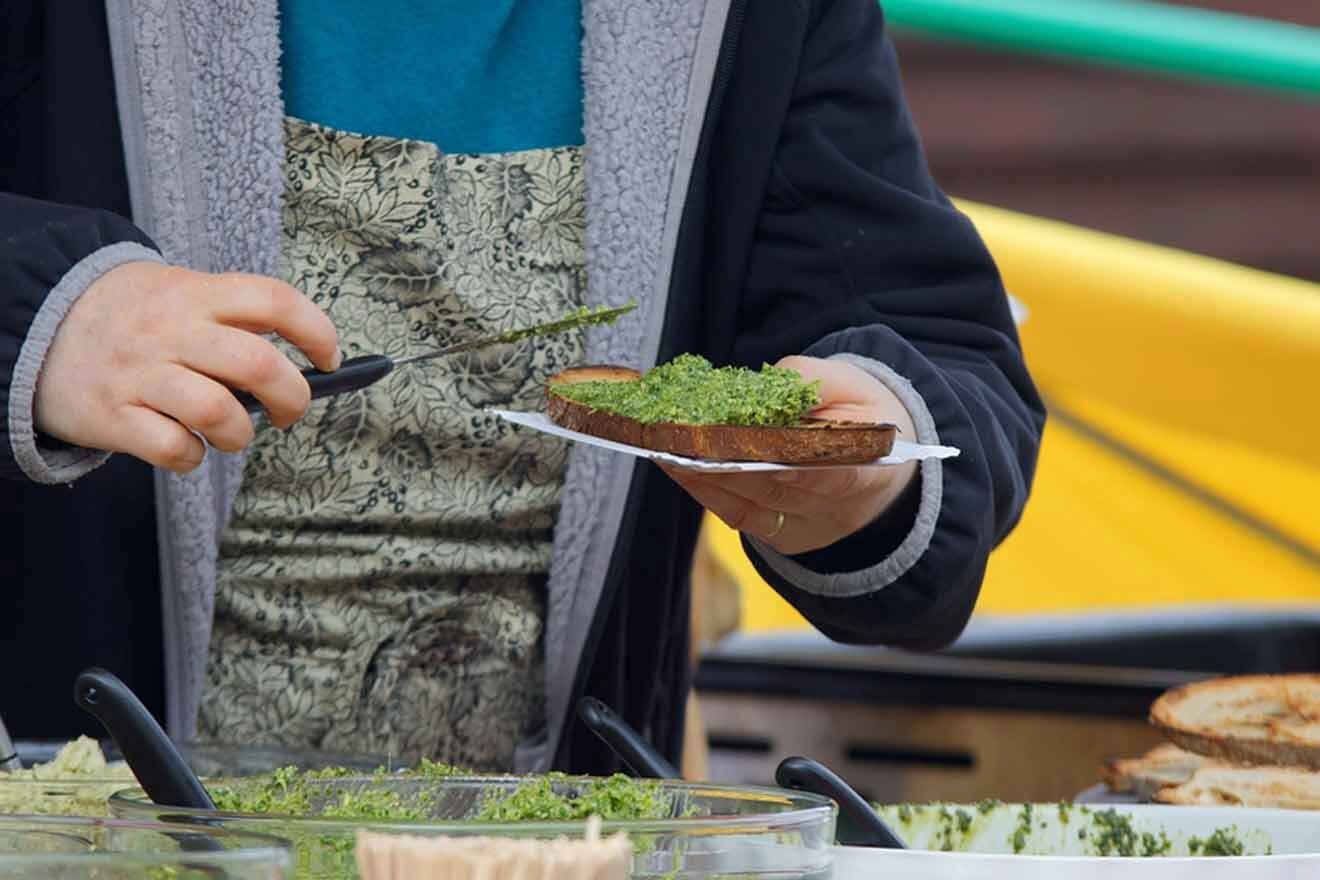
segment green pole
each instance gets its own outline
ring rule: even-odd
[[[1320,94],[1320,30],[1281,22],[1139,0],[879,0],[888,20],[896,27],[931,36],[960,39],[1003,48],[1150,70],[1224,83],[1313,95]]]

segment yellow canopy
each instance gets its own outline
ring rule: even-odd
[[[1226,263],[988,207],[963,203],[995,254],[1010,289],[1030,310],[1021,334],[1030,366],[1055,415],[1047,429],[1032,499],[1018,528],[992,557],[977,613],[1021,613],[1215,603],[1320,603],[1320,350],[1320,286]],[[706,535],[717,557],[737,575],[743,588],[745,630],[806,626],[754,573],[732,532],[710,517]]]

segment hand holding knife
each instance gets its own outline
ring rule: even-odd
[[[366,355],[345,360],[337,370],[326,373],[309,366],[301,371],[308,382],[313,400],[359,390],[378,382],[397,368],[419,362],[480,349],[496,345],[512,343],[528,338],[565,332],[587,326],[607,324],[636,308],[636,302],[617,307],[585,308],[562,318],[396,359],[383,355]],[[251,394],[235,390],[234,395],[249,413],[256,414],[264,410],[260,401]]]

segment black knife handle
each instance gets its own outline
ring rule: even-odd
[[[834,772],[813,759],[795,756],[784,759],[776,769],[775,780],[780,787],[819,794],[835,801],[839,808],[836,839],[840,845],[863,847],[905,849],[906,845],[863,797]]]
[[[389,357],[381,355],[368,355],[348,359],[335,371],[323,372],[313,367],[304,368],[301,372],[308,382],[313,400],[366,388],[388,375],[394,367],[394,362]],[[234,395],[249,413],[256,414],[265,409],[260,401],[249,393],[235,390]]]
[[[642,778],[681,779],[681,773],[634,729],[604,703],[592,697],[583,697],[578,704],[579,718],[636,774]]]
[[[215,806],[207,791],[154,718],[127,685],[109,671],[90,667],[76,678],[74,698],[77,705],[95,717],[107,730],[150,799],[160,805],[188,808],[214,810]]]

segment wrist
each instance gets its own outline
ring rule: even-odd
[[[886,385],[874,377],[869,377],[873,383],[876,402],[877,421],[894,424],[897,429],[897,438],[915,442],[917,433],[913,415],[897,394]],[[882,517],[913,484],[919,471],[919,461],[910,461],[899,465],[889,466],[883,469],[876,501],[876,518]]]
[[[826,575],[865,570],[875,565],[877,560],[887,558],[895,551],[915,524],[921,500],[921,483],[920,470],[916,468],[912,477],[898,492],[884,509],[864,527],[820,549],[792,555],[788,557],[811,571]]]

